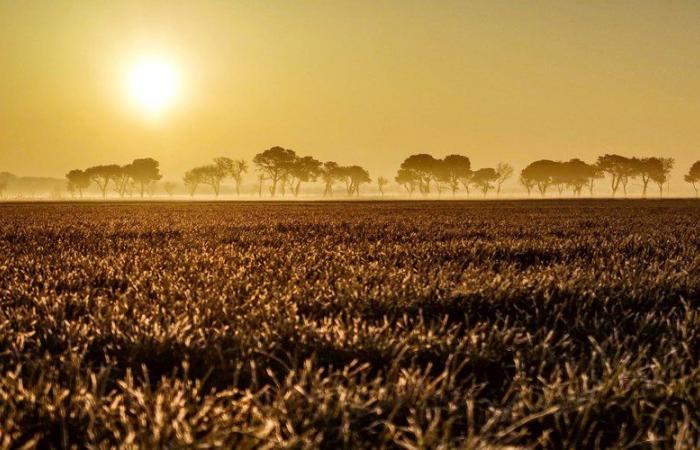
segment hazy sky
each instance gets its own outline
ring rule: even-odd
[[[0,169],[22,174],[61,176],[71,168],[151,156],[161,161],[166,178],[179,179],[184,170],[219,155],[249,158],[264,149],[278,144],[323,159],[366,165],[374,175],[392,176],[403,157],[416,152],[468,154],[474,167],[495,165],[500,160],[511,162],[517,170],[533,159],[581,157],[590,161],[605,152],[676,157],[678,169],[672,183],[681,184],[679,173],[700,157],[700,1],[604,1],[419,1],[415,0],[333,1],[201,1],[0,0]],[[180,67],[183,91],[175,105],[157,120],[146,118],[125,93],[125,78],[131,63],[142,55],[157,55]]]

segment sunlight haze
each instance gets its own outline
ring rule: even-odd
[[[581,158],[592,163],[603,152],[645,156],[660,155],[676,158],[672,190],[687,191],[681,175],[700,155],[700,26],[700,3],[689,1],[562,2],[558,1],[258,1],[5,1],[0,1],[0,169],[23,175],[63,176],[68,170],[95,164],[126,163],[138,157],[156,157],[166,178],[180,179],[184,171],[220,155],[248,159],[270,146],[280,145],[323,160],[364,164],[372,174],[393,177],[400,162],[411,153],[465,154],[479,167],[508,161],[519,171],[532,160]]]

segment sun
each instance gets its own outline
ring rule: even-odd
[[[132,101],[146,114],[150,116],[159,116],[167,110],[172,105],[179,95],[181,90],[181,78],[179,69],[175,64],[163,57],[151,56],[137,59],[127,72],[126,85],[128,93]]]

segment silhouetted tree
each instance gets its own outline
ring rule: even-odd
[[[162,178],[159,169],[159,162],[151,158],[144,158],[140,159],[136,159],[130,164],[126,166],[123,170],[136,184],[139,187],[140,197],[143,198],[146,188]]]
[[[292,193],[296,197],[298,196],[302,182],[312,182],[316,181],[321,172],[322,163],[311,156],[307,156],[303,157],[297,157],[289,164],[288,171],[288,179]]]
[[[122,168],[115,164],[110,165],[104,165],[94,166],[87,169],[85,171],[93,182],[98,186],[103,198],[106,198],[106,192],[109,182],[122,173]]]
[[[651,180],[658,185],[659,189],[659,194],[661,198],[663,194],[663,188],[664,184],[668,183],[670,177],[670,173],[674,165],[674,159],[670,158],[660,158],[661,164],[661,168],[657,167],[650,175]]]
[[[384,187],[390,182],[385,177],[381,176],[380,175],[377,179],[377,186],[381,196],[383,197],[384,195]]]
[[[278,184],[280,184],[282,190],[284,190],[284,186],[288,177],[290,167],[294,162],[296,158],[296,154],[293,150],[275,146],[256,155],[253,161],[260,171],[265,174],[272,184],[270,188],[270,194],[274,197],[277,191]]]
[[[560,163],[549,160],[539,160],[530,164],[521,171],[520,181],[525,187],[530,186],[529,192],[532,187],[536,186],[543,197],[545,196],[548,189],[553,183],[553,174],[556,173]]]
[[[404,186],[410,197],[418,187],[420,183],[420,178],[416,172],[412,170],[406,169],[399,169],[395,180],[399,185]]]
[[[359,196],[360,186],[366,183],[370,183],[371,179],[368,171],[360,166],[355,165],[351,166],[340,167],[339,169],[346,184],[346,192],[348,196],[355,195]]]
[[[330,161],[326,161],[320,168],[320,176],[324,184],[324,191],[323,195],[324,197],[333,195],[333,187],[336,182],[341,181],[344,177],[343,172],[340,167],[336,162]]]
[[[696,161],[689,170],[688,174],[686,174],[684,178],[686,182],[691,183],[694,189],[697,197],[699,194],[699,190],[697,184],[700,184],[700,161]]]
[[[82,170],[76,169],[70,171],[66,174],[68,189],[71,193],[77,191],[81,199],[83,196],[83,190],[88,188],[91,182],[89,174]]]
[[[400,169],[412,172],[414,177],[416,177],[419,181],[418,187],[420,192],[426,195],[430,193],[431,182],[437,178],[442,161],[435,159],[432,155],[426,154],[415,154],[417,155],[412,155],[402,162]]]
[[[478,170],[473,173],[471,178],[471,182],[476,188],[480,189],[484,196],[486,196],[489,190],[495,186],[491,183],[497,182],[498,175],[495,169],[491,168],[484,168]]]
[[[176,186],[176,184],[172,182],[165,182],[163,186],[165,191],[168,196],[172,198],[174,194]]]
[[[609,174],[611,177],[611,185],[613,198],[621,185],[625,196],[627,196],[627,186],[630,179],[635,178],[638,174],[637,167],[633,159],[614,154],[607,154],[598,158],[597,165],[603,172]]]
[[[561,182],[572,189],[573,194],[576,196],[580,196],[584,187],[589,186],[589,190],[592,189],[590,184],[595,178],[597,173],[599,173],[597,167],[586,163],[579,159],[572,159],[569,161],[564,163],[560,163],[559,173],[554,176],[554,184]]]
[[[536,184],[534,180],[530,178],[528,178],[521,172],[520,176],[519,177],[519,182],[526,190],[529,197],[531,194],[532,189],[534,188]]]
[[[472,175],[470,159],[465,156],[453,154],[447,156],[443,159],[441,165],[438,161],[434,164],[438,172],[437,177],[440,181],[444,182],[451,191],[454,197],[458,190],[461,182],[469,195],[469,182]]]
[[[497,175],[496,186],[496,190],[497,196],[500,196],[501,189],[503,183],[513,175],[514,170],[512,166],[506,163],[501,162],[497,164],[496,171]]]

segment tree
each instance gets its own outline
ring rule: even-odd
[[[233,178],[235,185],[236,195],[240,197],[240,187],[242,183],[243,177],[248,171],[248,163],[244,160],[234,160],[229,171],[230,176]]]
[[[522,170],[520,176],[521,184],[530,186],[529,192],[532,187],[536,186],[543,197],[545,196],[548,189],[554,182],[554,174],[558,172],[559,166],[561,163],[549,160],[539,160],[530,164]]]
[[[589,190],[593,190],[591,184],[599,172],[596,166],[588,164],[580,159],[572,159],[569,161],[564,163],[560,163],[559,173],[555,177],[555,185],[559,180],[567,186],[571,188],[574,195],[579,197],[584,187],[589,186]]]
[[[382,197],[384,196],[384,187],[390,182],[385,177],[381,176],[380,175],[377,179],[377,184],[379,192]]]
[[[674,159],[670,158],[660,158],[660,167],[658,167],[649,175],[652,181],[658,185],[659,189],[659,194],[661,198],[663,194],[663,186],[669,181],[670,177],[670,173],[674,165]]]
[[[429,194],[431,182],[438,177],[442,162],[431,155],[427,154],[417,154],[410,156],[402,162],[400,169],[412,171],[414,176],[419,180],[418,187],[421,193],[425,195]]]
[[[176,186],[176,184],[172,182],[165,182],[163,188],[164,186],[164,190],[169,197],[172,198],[174,194]]]
[[[399,169],[395,178],[395,180],[399,185],[404,186],[410,197],[418,187],[420,183],[420,179],[416,172],[412,170],[408,169]]]
[[[83,196],[83,190],[88,188],[91,182],[89,174],[82,170],[76,169],[69,171],[66,175],[67,181],[67,187],[70,192],[78,192],[81,199]]]
[[[472,174],[471,167],[471,163],[469,157],[453,154],[447,156],[442,160],[442,164],[436,164],[438,172],[438,178],[448,186],[454,196],[459,188],[460,182],[464,187],[469,195],[469,182]]]
[[[123,170],[140,188],[140,197],[143,198],[146,187],[159,180],[162,178],[159,169],[159,162],[151,158],[144,158],[140,159],[136,159],[130,164],[124,167]]]
[[[697,185],[700,181],[700,161],[696,161],[689,170],[688,174],[684,176],[685,181],[692,184],[694,191],[695,189],[696,196],[700,195],[698,186]]]
[[[106,198],[106,192],[109,182],[122,174],[122,168],[115,164],[110,165],[100,165],[91,167],[85,170],[91,181],[97,185],[102,195],[103,199]]]
[[[268,179],[273,183],[270,189],[270,194],[274,197],[277,191],[278,184],[281,182],[282,189],[284,190],[284,185],[286,181],[290,167],[294,162],[296,158],[296,153],[292,150],[276,146],[257,154],[254,158],[253,162],[257,166],[259,171],[265,174]]]
[[[194,195],[199,185],[203,183],[204,173],[207,170],[205,165],[191,169],[184,174],[183,182],[191,197]]]
[[[324,191],[323,195],[324,197],[333,195],[333,185],[337,182],[343,179],[343,175],[342,171],[340,167],[337,163],[332,161],[328,161],[323,164],[319,169],[321,178],[324,183]]]
[[[535,186],[535,182],[532,178],[527,178],[522,172],[519,177],[519,181],[520,183],[527,191],[528,196],[530,196],[532,190]]]
[[[288,177],[291,189],[294,197],[298,196],[302,182],[315,182],[321,173],[321,162],[310,156],[306,156],[304,157],[295,157],[294,161],[289,164],[288,173]]]
[[[497,196],[500,196],[501,189],[503,183],[513,175],[514,170],[512,166],[506,163],[501,162],[497,164],[496,171],[497,175],[496,186],[496,190]]]
[[[491,182],[496,182],[498,178],[498,174],[495,169],[491,168],[484,168],[476,171],[472,174],[471,182],[476,188],[480,189],[484,196],[486,196],[489,190],[495,186]]]
[[[355,195],[359,196],[359,191],[361,184],[370,183],[371,179],[368,171],[360,166],[354,165],[352,166],[340,167],[339,172],[341,173],[346,184],[346,192],[348,196]]]
[[[635,177],[638,175],[637,166],[633,160],[616,154],[607,154],[598,158],[597,163],[598,168],[611,176],[611,185],[613,198],[621,185],[622,185],[625,196],[627,195],[627,186],[630,179]]]

